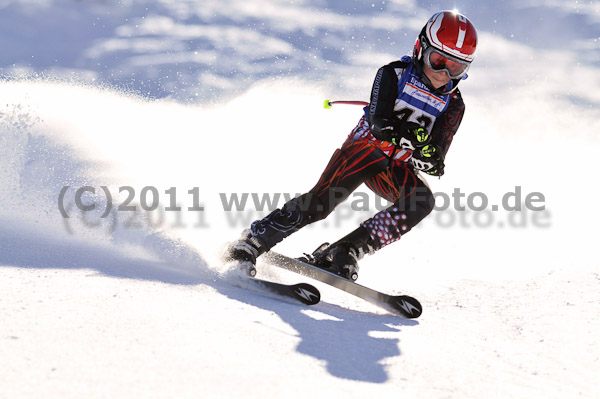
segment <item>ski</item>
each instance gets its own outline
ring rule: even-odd
[[[306,283],[302,283],[291,285],[284,284],[248,276],[247,281],[252,284],[271,293],[293,299],[307,305],[314,305],[320,302],[320,293],[316,287]]]
[[[418,300],[412,297],[405,295],[392,296],[358,284],[335,274],[296,259],[271,251],[266,253],[263,257],[268,263],[299,274],[319,281],[349,293],[388,311],[389,312],[410,319],[419,317],[422,312],[422,307]]]

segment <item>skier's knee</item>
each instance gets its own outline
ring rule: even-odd
[[[435,206],[435,198],[433,194],[429,188],[424,186],[417,189],[422,192],[419,194],[419,198],[417,202],[417,206],[419,210],[420,215],[422,215],[421,220],[432,212]]]
[[[411,194],[408,198],[396,201],[391,208],[393,214],[401,214],[401,217],[406,226],[405,231],[409,231],[411,229],[433,211],[435,204],[435,199],[433,194],[429,188],[425,186],[418,186]]]

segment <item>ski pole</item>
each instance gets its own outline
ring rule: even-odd
[[[355,105],[366,106],[370,103],[363,101],[335,101],[325,100],[323,104],[323,105],[325,109],[329,109],[335,104],[340,104]]]

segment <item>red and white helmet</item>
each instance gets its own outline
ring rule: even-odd
[[[441,11],[436,13],[431,17],[423,28],[416,41],[413,55],[417,64],[422,68],[423,64],[435,70],[445,70],[452,80],[460,80],[466,73],[474,58],[477,45],[477,33],[475,27],[465,16],[454,11]]]

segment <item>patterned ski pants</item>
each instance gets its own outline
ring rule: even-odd
[[[399,160],[393,160],[368,139],[368,135],[364,134],[367,128],[363,118],[339,150],[335,151],[317,184],[309,192],[286,203],[281,210],[277,210],[262,220],[253,223],[252,229],[255,234],[261,237],[269,248],[294,232],[309,224],[327,217],[335,207],[344,201],[363,183],[379,196],[394,204],[360,224],[369,231],[376,250],[395,241],[409,231],[433,210],[434,198],[430,189],[406,163]]]

